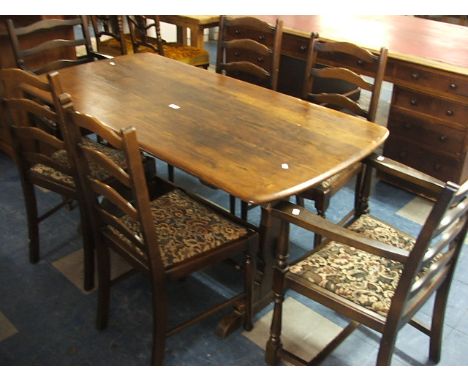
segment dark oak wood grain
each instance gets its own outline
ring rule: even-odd
[[[77,110],[97,116],[104,122],[118,129],[132,125],[136,127],[140,144],[144,150],[243,200],[259,204],[281,199],[306,189],[367,156],[386,139],[388,132],[384,127],[292,97],[214,73],[209,72],[152,54],[143,53],[135,55],[118,57],[111,61],[96,62],[66,69],[60,71],[63,87],[73,97]]]

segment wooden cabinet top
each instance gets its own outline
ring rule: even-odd
[[[301,15],[299,16],[259,16],[264,20],[272,24],[278,17],[283,20],[285,32],[301,36],[308,37],[311,32],[318,32],[321,38],[331,40],[352,42],[376,52],[383,46],[387,47],[391,58],[426,66],[468,75],[468,27],[408,16],[392,16],[330,15],[315,16],[309,15]]]

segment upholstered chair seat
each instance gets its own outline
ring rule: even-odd
[[[49,177],[60,183],[74,187],[75,183],[72,176],[66,174],[46,165],[41,163],[42,164],[37,164],[31,168],[32,172],[39,175]],[[124,167],[126,162],[123,154],[120,150],[116,150],[110,147],[91,140],[88,138],[84,138],[84,144],[89,147],[92,147],[108,156],[117,164]],[[51,155],[51,158],[56,161],[60,165],[69,168],[70,164],[66,150],[59,150]],[[93,176],[98,179],[103,180],[109,177],[109,174],[101,168],[91,163],[91,167],[90,169]]]
[[[166,268],[216,248],[226,243],[234,241],[247,235],[247,229],[230,221],[210,210],[190,197],[180,189],[176,189],[152,201],[150,205],[163,263]],[[142,236],[139,223],[131,219],[127,214],[120,219],[128,229],[138,237]],[[124,236],[110,226],[108,227],[123,240],[129,242]],[[139,252],[143,257],[143,252]]]
[[[301,279],[312,288],[317,287],[326,289],[353,303],[360,305],[382,315],[386,315],[389,309],[392,297],[401,275],[403,264],[399,262],[372,254],[341,243],[330,241],[317,251],[289,268],[291,274],[287,276],[296,280]],[[366,237],[403,249],[411,251],[415,241],[412,237],[368,215],[363,215],[347,228]]]

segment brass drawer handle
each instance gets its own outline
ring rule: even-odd
[[[364,64],[363,60],[359,59],[358,61],[357,59],[357,65],[361,66],[362,65]]]
[[[419,79],[420,78],[420,74],[416,72],[414,72],[411,74],[411,78],[415,80]]]
[[[261,63],[265,60],[264,59],[263,57],[257,57],[257,62]]]
[[[447,116],[453,116],[454,114],[453,110],[447,110],[446,113]]]
[[[446,142],[448,138],[446,135],[441,135],[439,138],[440,141],[442,142]]]
[[[449,85],[450,89],[454,90],[457,89],[458,86],[456,85],[458,84],[452,83]]]
[[[413,98],[410,100],[410,104],[414,106],[418,104],[418,102],[416,98]]]
[[[303,45],[303,44],[299,46],[299,50],[302,52],[305,52],[307,49],[306,45]]]
[[[263,35],[259,35],[258,39],[260,40],[258,41],[265,41],[265,36]]]

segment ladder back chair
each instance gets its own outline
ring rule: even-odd
[[[96,51],[102,53],[112,56],[126,55],[128,52],[128,45],[131,45],[130,37],[125,35],[123,31],[123,16],[111,15],[94,15],[90,17],[96,41]]]
[[[50,84],[23,70],[10,68],[0,70],[0,79],[4,88],[4,97],[2,101],[8,114],[7,121],[14,149],[15,159],[19,172],[26,211],[29,243],[29,258],[31,263],[38,263],[40,255],[39,224],[61,208],[67,205],[73,200],[79,200],[81,222],[81,229],[83,238],[84,272],[84,290],[92,289],[94,281],[94,261],[92,235],[85,210],[75,187],[75,173],[70,165],[64,142],[61,138],[59,119],[57,112],[50,105],[55,105]],[[35,186],[54,192],[62,197],[63,201],[43,214],[39,215]]]
[[[274,27],[267,23],[254,17],[231,17],[221,16],[220,20],[217,50],[216,72],[277,91],[277,87],[283,29],[283,21],[278,19]],[[241,217],[247,221],[247,212],[250,207],[247,202],[241,201]],[[230,195],[230,213],[235,214],[236,199]]]
[[[13,20],[7,18],[6,23],[11,45],[18,68],[30,71],[36,74],[43,74],[51,71],[100,59],[109,58],[93,51],[88,29],[88,24],[86,16],[78,16],[70,19],[47,19],[41,20],[27,26],[15,27]],[[21,42],[22,36],[34,36],[41,37],[42,41],[56,31],[70,29],[70,34],[75,34],[74,27],[80,27],[83,38],[78,38],[74,37],[65,39],[52,38],[39,43],[32,47],[27,47]],[[47,62],[37,65],[37,58],[41,56],[41,62],[44,57],[47,57]],[[76,48],[84,50],[83,54],[77,55]]]
[[[377,365],[390,365],[399,329],[408,323],[430,337],[429,359],[436,363],[440,361],[443,325],[447,300],[454,270],[462,248],[467,228],[468,194],[468,181],[460,186],[450,182],[445,183],[385,157],[373,155],[365,162],[365,172],[356,197],[357,212],[346,227],[334,224],[302,207],[283,201],[273,210],[273,215],[281,221],[281,238],[278,243],[277,256],[273,288],[275,305],[266,352],[267,364],[276,364],[280,358],[294,363],[311,365],[318,364],[331,352],[360,324],[382,333],[377,360]],[[285,290],[289,288],[347,317],[352,322],[312,360],[307,362],[282,347],[281,340],[281,322],[289,317],[282,317],[282,304]],[[425,222],[416,238],[370,215],[367,201],[370,188],[371,172],[373,168],[421,186],[436,200]],[[290,224],[310,230],[327,238],[322,244],[292,264],[288,264],[288,233]],[[435,299],[430,327],[414,318],[415,314],[434,293]]]
[[[195,66],[207,69],[209,66],[209,53],[204,49],[176,43],[167,43],[162,37],[160,27],[160,21],[159,16],[127,16],[127,20],[130,31],[131,40],[134,53],[145,52],[149,52],[156,53],[169,58]]]
[[[387,59],[387,48],[381,48],[378,55],[374,54],[367,50],[347,42],[327,42],[319,40],[318,35],[312,32],[309,42],[305,73],[302,93],[302,98],[308,101],[365,118],[371,122],[375,122],[376,115],[382,83],[384,77]],[[324,217],[329,206],[331,197],[361,171],[361,165],[358,163],[324,181],[317,186],[298,195],[298,203],[304,207],[304,199],[309,199],[314,201],[316,209],[319,215]],[[344,93],[313,93],[314,85],[317,80],[328,81],[338,80],[342,82],[341,89],[347,89]],[[334,66],[333,59],[350,60],[362,68],[371,79],[369,80],[345,67],[329,66],[317,67],[318,61]],[[371,96],[367,107],[359,104],[354,98],[359,98],[359,92],[363,96],[363,92],[367,92]],[[320,244],[320,235],[315,235],[315,245]],[[349,84],[348,88],[342,84]]]
[[[153,337],[151,364],[160,365],[164,360],[166,338],[224,308],[235,303],[245,304],[244,327],[250,331],[252,316],[251,305],[255,254],[258,246],[258,235],[254,228],[230,216],[223,210],[156,177],[150,182],[145,181],[135,129],[130,127],[117,133],[93,117],[75,112],[69,99],[64,96],[61,100],[66,116],[68,131],[67,143],[75,159],[90,210],[97,249],[99,283],[97,324],[99,329],[104,329],[108,323],[110,292],[109,267],[109,249],[126,259],[136,269],[149,276],[152,285]],[[244,288],[243,292],[172,328],[167,327],[168,304],[167,282],[182,279],[195,272],[238,254],[244,254]],[[103,154],[84,144],[78,131],[83,128],[93,131],[116,149],[124,153],[127,163],[126,169],[112,162]],[[107,169],[119,185],[119,189],[105,184],[89,175],[90,164]],[[99,198],[104,198],[108,203],[98,203]]]

